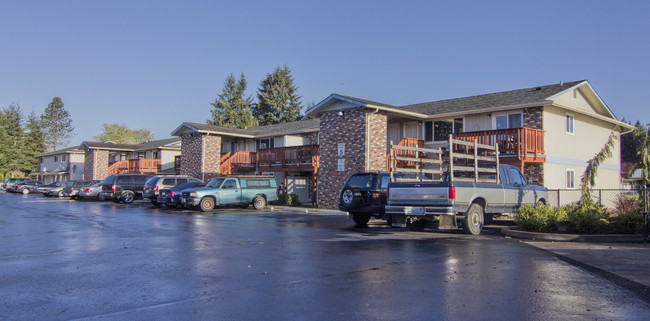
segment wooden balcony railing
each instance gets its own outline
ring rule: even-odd
[[[507,156],[514,157],[519,160],[524,162],[531,161],[545,161],[544,138],[544,131],[542,130],[527,128],[516,128],[512,129],[490,130],[459,133],[453,134],[455,139],[472,141],[477,140],[478,143],[489,145],[498,144],[501,157]]]
[[[228,175],[232,174],[237,171],[245,168],[249,171],[254,171],[256,166],[256,153],[254,152],[239,151],[233,154],[229,153],[222,154],[220,166],[220,173],[224,175]]]
[[[422,148],[425,144],[424,140],[417,139],[413,138],[404,138],[396,145],[407,147],[415,147]],[[397,149],[393,149],[394,157],[403,158],[411,158],[415,157],[415,152],[407,150]],[[414,162],[407,162],[394,160],[393,168],[402,167],[408,167],[416,165]],[[391,156],[390,153],[386,156],[386,171],[390,171],[391,165],[390,160]]]
[[[119,161],[109,165],[108,170],[108,175],[132,173],[137,174],[149,174],[158,172],[160,168],[160,159],[133,159],[129,160],[125,160]]]
[[[319,145],[304,145],[302,146],[297,146],[262,149],[258,149],[257,154],[257,160],[258,166],[303,166],[305,165],[317,167],[319,162]]]

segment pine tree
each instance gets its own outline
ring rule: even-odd
[[[5,143],[6,145],[3,151],[5,153],[4,164],[8,172],[20,171],[20,162],[23,157],[22,142],[24,135],[22,124],[22,110],[19,106],[11,105],[10,106],[2,110],[4,127]]]
[[[72,120],[68,111],[64,109],[64,105],[60,97],[54,97],[41,116],[41,127],[44,134],[45,142],[48,150],[52,151],[56,150],[60,147],[65,146],[72,139],[74,128],[71,124]]]
[[[253,114],[261,125],[265,125],[292,122],[301,119],[300,113],[301,109],[300,97],[296,93],[297,89],[293,83],[293,77],[291,76],[289,68],[286,66],[276,68],[273,73],[267,75],[266,79],[262,80],[258,92],[258,104],[253,109]]]
[[[6,174],[10,172],[10,153],[9,155],[10,138],[7,132],[7,118],[4,112],[0,110],[0,172],[4,178]]]
[[[27,173],[37,169],[38,164],[38,160],[36,156],[42,154],[45,150],[44,135],[41,129],[41,123],[39,117],[32,111],[27,119],[26,128],[27,131],[23,140],[22,148],[23,150],[23,155],[20,166],[22,171]]]
[[[247,85],[247,81],[242,73],[238,81],[231,73],[224,82],[224,87],[215,102],[210,104],[214,107],[211,111],[212,119],[206,121],[207,124],[235,128],[242,128],[253,127],[257,125],[250,108],[252,101],[251,97],[245,98],[244,95]]]

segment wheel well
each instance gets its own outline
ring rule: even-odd
[[[484,198],[480,197],[474,199],[470,204],[471,207],[471,204],[475,204],[475,203],[479,205],[485,210],[486,206],[486,200]]]
[[[266,200],[267,198],[265,194],[257,194],[253,196],[253,199],[258,196],[260,196]]]
[[[546,205],[548,204],[546,199],[545,198],[541,198],[537,201],[540,202],[545,205]]]

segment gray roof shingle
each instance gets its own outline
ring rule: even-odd
[[[448,113],[480,110],[484,109],[525,104],[533,104],[538,103],[543,104],[547,98],[566,90],[584,81],[577,81],[558,84],[495,93],[473,96],[432,102],[401,106],[404,109],[429,115],[443,114]]]

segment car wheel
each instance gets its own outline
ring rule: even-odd
[[[152,205],[156,206],[157,207],[162,207],[160,206],[164,205],[152,199],[151,201]]]
[[[266,202],[265,198],[259,195],[257,196],[255,196],[253,200],[253,205],[256,210],[262,210],[266,206]]]
[[[97,197],[97,198],[99,201],[103,201],[107,198],[104,197],[106,196],[102,194],[98,194]]]
[[[121,197],[121,201],[125,203],[125,204],[129,204],[133,202],[134,198],[134,196],[133,192],[127,191],[126,193],[125,191]]]
[[[341,196],[341,203],[344,209],[349,210],[354,208],[357,207],[360,201],[359,198],[354,191],[350,188],[346,188],[342,191]]]
[[[215,203],[213,199],[209,197],[204,197],[200,202],[200,210],[204,212],[212,211],[214,208]]]
[[[30,193],[29,189],[25,188],[24,187],[21,191],[22,194],[28,194]]]
[[[366,227],[371,217],[371,213],[352,213],[352,217],[357,227]]]
[[[463,228],[466,234],[477,235],[481,233],[484,222],[484,213],[483,208],[479,204],[473,203],[469,208],[465,216],[465,221],[463,225]]]
[[[64,195],[63,191],[59,191],[57,195],[59,197],[63,197]]]

